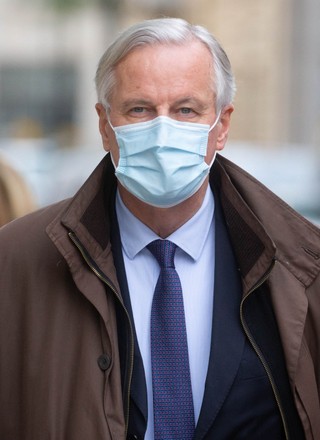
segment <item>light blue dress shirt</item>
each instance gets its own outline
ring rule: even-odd
[[[214,290],[215,245],[214,220],[214,198],[210,188],[208,188],[202,206],[192,218],[167,238],[178,246],[175,256],[175,265],[181,281],[184,300],[191,378],[194,404],[195,420],[198,420],[202,402],[210,352]],[[155,287],[160,271],[157,261],[146,247],[150,242],[161,238],[145,225],[128,210],[117,192],[116,203],[116,209],[120,231],[124,261],[137,337],[145,371],[148,399],[148,422],[145,440],[153,440],[153,415],[151,361],[150,346],[150,321],[152,300]]]

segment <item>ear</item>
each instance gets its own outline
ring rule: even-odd
[[[103,146],[106,152],[110,152],[109,137],[106,129],[108,122],[108,121],[105,107],[100,103],[95,104],[95,108],[99,118],[99,130],[101,135]]]
[[[224,147],[226,143],[228,137],[229,129],[230,129],[231,115],[234,110],[234,106],[231,104],[225,107],[224,107],[221,113],[219,124],[219,131],[216,143],[216,149],[217,151],[221,151]]]

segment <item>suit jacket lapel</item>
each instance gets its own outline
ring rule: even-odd
[[[214,306],[211,349],[203,402],[194,438],[196,440],[202,439],[215,420],[229,392],[238,370],[244,346],[245,338],[240,322],[239,314],[242,291],[240,277],[229,239],[218,197],[215,197],[215,263]]]

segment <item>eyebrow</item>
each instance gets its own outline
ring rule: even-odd
[[[178,100],[174,103],[175,106],[180,105],[189,104],[196,105],[197,107],[202,109],[207,107],[208,106],[207,103],[205,103],[196,98],[191,96],[188,96]]]
[[[152,106],[153,105],[151,101],[142,99],[129,99],[125,101],[120,105],[120,110],[122,111],[126,111],[128,108],[146,105],[148,106]]]

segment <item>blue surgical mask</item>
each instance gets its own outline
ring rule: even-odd
[[[119,161],[115,171],[116,176],[120,183],[131,193],[143,202],[156,207],[166,208],[177,205],[195,194],[205,180],[213,162],[209,166],[205,161],[209,133],[216,125],[220,117],[220,112],[213,125],[177,121],[165,116],[161,116],[149,121],[114,127],[109,123],[115,134],[119,149]]]

